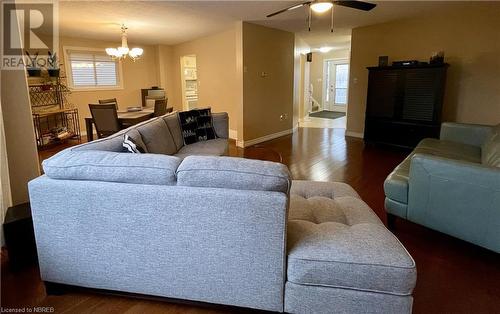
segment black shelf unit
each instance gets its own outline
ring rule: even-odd
[[[447,68],[449,64],[423,64],[410,66],[368,67],[369,73],[364,139],[367,143],[376,143],[408,148],[413,148],[424,138],[428,137],[435,138],[439,137]]]

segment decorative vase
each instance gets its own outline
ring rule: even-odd
[[[48,75],[51,77],[59,77],[60,71],[60,69],[48,69],[47,72],[48,70]]]
[[[27,72],[30,77],[40,77],[41,75],[41,69],[39,68],[27,68]]]

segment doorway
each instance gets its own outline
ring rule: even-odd
[[[183,110],[190,110],[198,107],[198,77],[197,70],[196,55],[186,55],[181,57],[180,61],[181,65],[181,73],[182,95]]]
[[[324,61],[323,80],[324,84],[323,89],[323,106],[324,110],[336,112],[341,112],[345,113],[347,110],[348,88],[349,76],[349,61],[346,59],[328,59]]]

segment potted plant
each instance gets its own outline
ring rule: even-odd
[[[39,52],[37,52],[32,56],[30,55],[28,51],[26,51],[26,55],[27,55],[30,61],[30,64],[26,66],[27,71],[28,75],[33,77],[37,77],[41,76],[41,68],[38,67],[37,61]]]
[[[60,72],[59,63],[57,57],[57,53],[55,52],[52,54],[49,50],[48,52],[48,56],[49,54],[48,61],[48,66],[47,70],[50,77],[59,77]]]

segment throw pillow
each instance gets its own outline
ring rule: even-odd
[[[124,148],[124,150],[130,153],[144,153],[146,152],[145,149],[132,138],[128,135],[127,134],[124,136],[124,140],[122,145]]]
[[[199,141],[203,141],[216,138],[215,129],[214,131],[210,107],[206,109],[194,109],[189,111],[179,112],[179,116],[183,139],[184,139],[184,144],[187,145],[195,143]]]
[[[199,112],[199,116],[197,117],[197,121],[198,125],[197,132],[198,141],[204,141],[217,138],[216,137],[215,130],[214,130],[212,117],[210,108],[206,108],[208,109],[199,109],[198,112]]]

